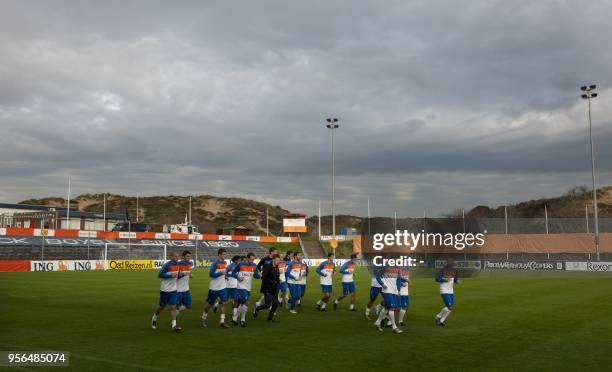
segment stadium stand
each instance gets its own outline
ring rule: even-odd
[[[325,256],[324,252],[320,245],[321,244],[317,241],[301,241],[302,251],[304,252],[305,258],[310,258],[315,259],[320,258],[324,258]]]
[[[0,244],[0,260],[71,260],[104,259],[105,242],[109,243],[107,254],[109,260],[114,259],[163,259],[163,244],[151,245],[144,245],[138,241],[132,243],[121,241],[108,241],[91,245],[81,244],[76,245],[40,244],[17,245],[13,244]],[[267,249],[255,242],[237,242],[227,241],[221,246],[228,251],[228,256],[239,255],[245,255],[252,251],[258,259],[268,254]],[[168,252],[175,250],[180,252],[185,249],[192,251],[194,259],[209,260],[216,259],[218,247],[213,247],[202,244],[198,246],[193,242],[188,242],[196,246],[175,245],[167,244],[166,247]],[[30,240],[21,240],[16,236],[17,241],[34,242]],[[177,243],[177,241],[169,241],[169,243]]]

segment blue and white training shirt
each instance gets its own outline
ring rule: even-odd
[[[178,263],[179,262],[169,261],[163,265],[158,274],[158,276],[161,280],[160,291],[165,292],[172,292],[177,291],[177,278],[180,267]]]
[[[186,292],[190,290],[189,284],[192,270],[193,266],[193,261],[188,261],[182,260],[178,261],[179,269],[179,276],[177,279],[177,292]]]
[[[243,261],[238,264],[236,268],[231,275],[238,279],[238,278],[242,278],[242,280],[238,280],[237,285],[237,289],[251,291],[253,278],[260,278],[257,266],[254,262]]]
[[[400,296],[409,296],[409,274],[408,270],[400,270],[401,282],[400,292]]]
[[[401,277],[399,271],[397,267],[385,267],[376,277],[377,281],[382,288],[382,293],[392,294],[395,295],[399,295],[399,290],[401,286]]]
[[[438,273],[436,277],[436,281],[440,283],[440,294],[454,294],[454,284],[458,283],[458,277],[457,270],[453,268],[442,268]]]
[[[307,264],[303,261],[301,263],[301,276],[299,280],[299,284],[302,285],[306,285],[307,283],[307,277],[309,273],[309,268]]]
[[[232,275],[234,271],[237,267],[237,263],[231,262],[226,268],[226,288],[237,288],[237,284],[238,282],[236,278]]]
[[[332,285],[333,274],[335,270],[334,262],[328,259],[320,264],[316,270],[320,277],[320,285]]]
[[[300,280],[302,275],[302,265],[300,261],[294,260],[289,263],[288,266],[286,273],[285,273],[288,285],[289,284],[300,284]]]
[[[215,291],[222,290],[226,288],[226,282],[225,278],[227,263],[223,260],[215,260],[212,264],[209,274],[210,278],[209,289]]]
[[[340,272],[342,275],[342,282],[345,283],[349,283],[354,282],[354,263],[350,260],[341,265]]]

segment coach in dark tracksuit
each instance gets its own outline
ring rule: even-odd
[[[256,317],[258,312],[269,308],[268,321],[273,321],[273,317],[278,306],[278,291],[280,283],[280,272],[278,266],[281,257],[277,254],[273,254],[270,258],[272,259],[272,264],[264,266],[262,274],[261,292],[264,296],[265,303],[255,308],[253,315]]]

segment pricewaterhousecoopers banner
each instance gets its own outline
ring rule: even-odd
[[[483,260],[482,269],[507,269],[530,270],[563,270],[564,266],[563,262],[549,261],[515,261],[493,260]]]
[[[194,247],[205,248],[207,247],[216,249],[221,248],[236,248],[253,249],[262,247],[259,243],[254,241],[229,241],[195,240],[163,240],[147,239],[117,240],[110,240],[91,238],[72,238],[28,237],[0,237],[0,246],[41,246],[44,238],[44,244],[48,246],[67,247],[104,247],[105,243],[122,244],[135,244],[157,245],[161,246],[187,248]]]

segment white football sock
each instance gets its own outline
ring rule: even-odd
[[[368,316],[369,316],[370,312],[370,308],[367,308],[366,306],[365,311],[365,315]]]
[[[323,302],[319,299],[316,304],[320,306],[322,303]]]
[[[208,313],[207,312],[203,312],[202,315],[202,320],[206,320],[207,318]]]
[[[380,313],[382,311],[383,307],[381,304],[378,304],[377,306],[376,304],[375,311]]]
[[[380,325],[383,320],[387,315],[387,311],[386,309],[382,309],[379,314],[378,318],[375,323],[377,326]]]
[[[241,321],[243,321],[243,322],[247,319],[245,319],[247,311],[248,311],[248,309],[247,305],[242,305],[241,317]]]
[[[186,306],[184,305],[182,305],[176,310],[181,311],[182,311],[186,309]]]
[[[176,320],[172,320],[171,323],[172,327],[174,328],[176,325]]]
[[[400,309],[399,314],[399,322],[402,323],[403,323],[404,317],[406,313],[406,310],[404,309]]]
[[[238,315],[238,309],[239,308],[235,307],[232,310],[232,319],[233,321],[237,321]]]
[[[350,311],[351,310],[354,309],[354,305],[352,302],[349,306]]]
[[[336,298],[334,302],[337,306],[339,303],[338,298],[337,300]]]
[[[442,323],[445,322],[445,321],[451,312],[451,310],[447,308],[445,308],[446,310],[445,314],[440,318],[440,320]]]
[[[321,309],[325,309],[326,307],[327,302],[326,304],[326,302],[322,302],[321,307]]]
[[[157,321],[158,318],[156,314],[153,314],[152,319],[152,321]]]
[[[393,310],[389,310],[388,313],[388,318],[390,322],[393,329],[397,328],[395,321],[395,311]]]
[[[446,307],[445,307],[443,308],[442,308],[438,314],[437,313],[436,318],[440,319],[445,313],[445,311]]]
[[[220,317],[220,323],[224,323],[225,321],[225,314],[221,314]]]

